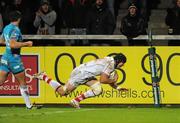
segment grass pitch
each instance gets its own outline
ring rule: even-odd
[[[0,107],[0,123],[180,123],[180,108],[130,108],[122,107],[114,108],[109,107],[105,108],[106,107],[100,108],[86,108],[76,109],[72,108],[52,107],[43,107],[42,109],[36,110],[28,110],[23,107]]]

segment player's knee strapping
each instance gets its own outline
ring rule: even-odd
[[[91,86],[92,90],[95,95],[100,95],[102,92],[102,88],[100,82],[98,82],[96,83]]]

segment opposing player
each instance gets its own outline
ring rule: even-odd
[[[21,13],[18,11],[14,11],[9,14],[9,16],[10,24],[5,27],[1,36],[0,40],[0,44],[6,45],[6,49],[5,52],[1,58],[0,65],[0,85],[4,83],[7,78],[9,72],[12,72],[19,83],[20,85],[20,92],[24,99],[27,109],[32,109],[34,106],[30,103],[28,87],[27,87],[25,79],[25,70],[22,62],[20,57],[20,53],[21,47],[31,47],[33,43],[31,42],[33,41],[22,42],[22,35],[20,30],[19,27],[18,28],[21,18]]]
[[[71,105],[77,108],[79,108],[79,102],[87,98],[93,97],[101,94],[102,90],[101,84],[109,84],[114,88],[120,90],[126,90],[128,89],[118,87],[116,83],[118,76],[116,73],[113,79],[110,79],[110,74],[117,68],[119,68],[123,66],[126,61],[126,57],[124,54],[120,53],[112,57],[106,57],[102,59],[99,59],[95,60],[82,64],[74,69],[71,74],[70,78],[67,83],[63,86],[59,83],[57,81],[53,80],[47,76],[45,72],[42,72],[34,75],[34,78],[39,78],[37,79],[43,80],[49,84],[56,92],[62,96],[64,96],[68,94],[77,88],[79,85],[84,84],[90,87],[91,89],[75,98],[76,99],[72,99],[70,103]],[[100,75],[100,79],[98,81],[95,77],[97,76]]]

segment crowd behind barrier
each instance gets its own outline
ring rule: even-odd
[[[37,0],[32,2],[31,0],[0,0],[0,34],[4,28],[9,22],[8,18],[8,14],[12,11],[17,10],[22,13],[22,20],[19,26],[21,31],[24,35],[84,35],[114,35],[116,30],[118,35],[126,35],[127,42],[125,45],[134,46],[148,46],[147,40],[137,40],[140,38],[134,39],[140,35],[146,35],[149,27],[150,20],[152,9],[158,9],[158,5],[168,1],[156,0],[150,0],[152,1],[144,0]],[[164,22],[167,27],[168,33],[163,35],[179,35],[179,29],[180,22],[179,18],[180,14],[180,0],[172,0],[169,5],[170,6],[166,6],[162,9],[166,12],[166,17],[164,18]],[[121,43],[111,39],[101,41],[93,39],[94,40],[73,40],[66,42],[60,42],[55,41],[51,43],[53,41],[47,40],[44,42],[38,42],[37,45],[40,45],[45,43],[49,45],[86,45],[100,46],[109,45],[113,46],[116,45],[124,45]],[[177,40],[169,40],[165,45],[180,46],[179,41],[177,37]],[[122,8],[127,11],[123,15],[119,15]],[[121,4],[126,3],[128,4],[121,8]],[[118,16],[122,16],[121,20]],[[119,25],[120,22],[120,27],[118,27]]]

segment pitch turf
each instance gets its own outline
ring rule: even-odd
[[[126,108],[122,107],[114,108],[109,107],[105,108],[80,108],[82,109],[67,108],[45,107],[41,109],[37,110],[28,110],[23,107],[0,107],[0,123],[180,123],[180,108]]]

